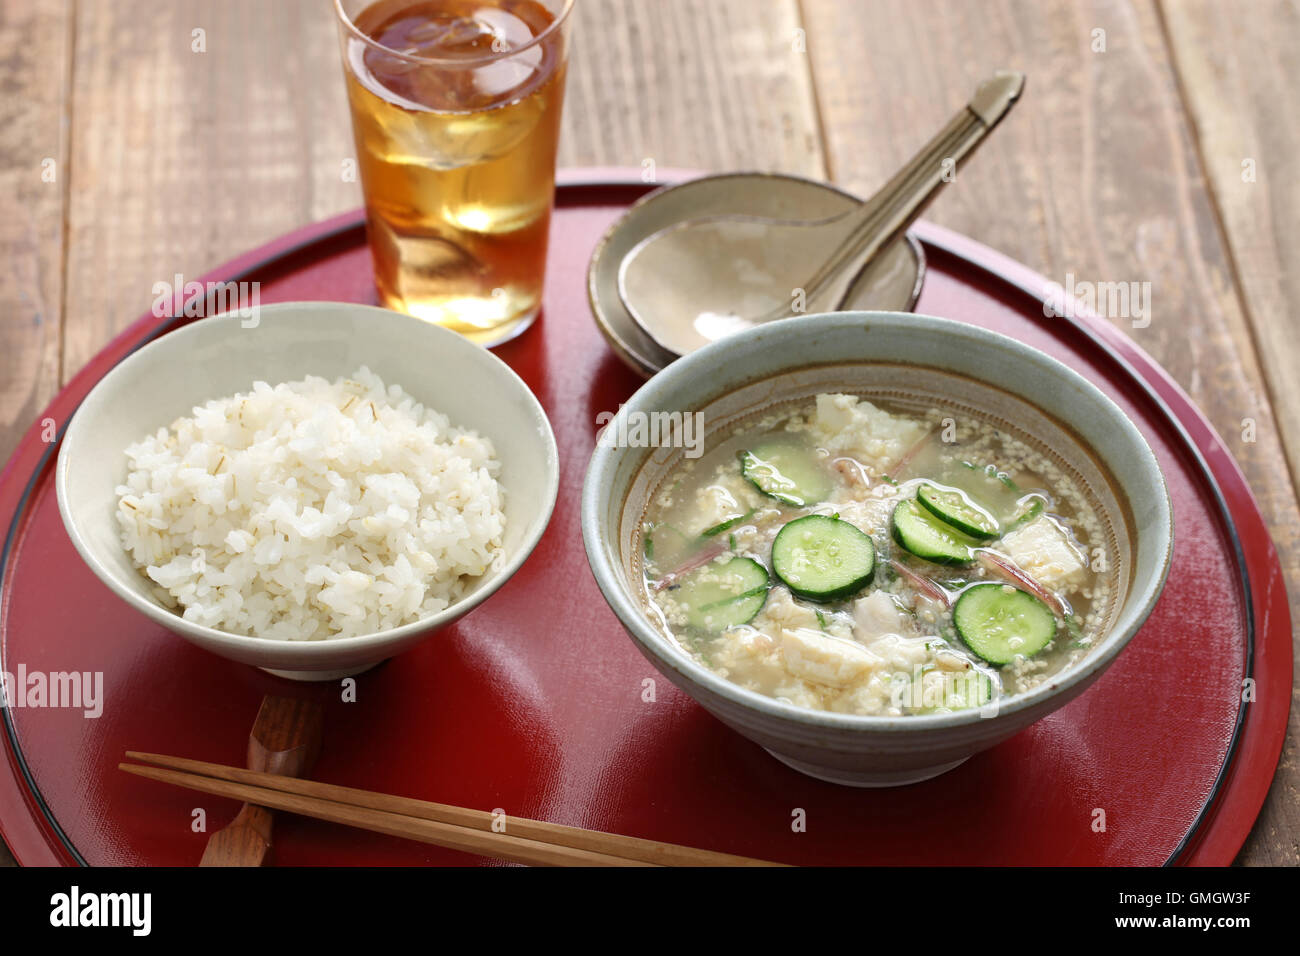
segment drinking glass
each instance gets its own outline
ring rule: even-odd
[[[343,61],[378,294],[383,305],[443,325],[485,345],[496,345],[524,331],[537,316],[541,303],[568,50],[568,17],[573,0],[335,0]]]

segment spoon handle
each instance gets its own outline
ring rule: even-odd
[[[903,167],[874,195],[845,217],[846,238],[808,283],[807,298],[813,300],[854,261],[867,262],[890,243],[899,237],[950,180],[960,162],[967,158],[1016,102],[1023,90],[1025,78],[1021,73],[1002,71],[980,84],[970,101]],[[834,307],[839,307],[852,284],[855,273],[844,277],[844,286],[835,297]]]

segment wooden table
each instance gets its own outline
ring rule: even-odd
[[[864,194],[876,188],[997,67],[1024,70],[1030,78],[1023,103],[927,214],[1055,278],[1151,283],[1151,324],[1128,332],[1167,367],[1212,419],[1239,459],[1271,525],[1288,579],[1293,615],[1300,595],[1300,522],[1294,477],[1300,465],[1300,348],[1283,303],[1300,295],[1300,226],[1300,184],[1294,173],[1300,88],[1291,64],[1300,51],[1300,6],[1293,0],[1226,3],[1213,0],[983,0],[979,4],[908,0],[578,0],[561,164],[773,169],[826,177]],[[359,188],[344,173],[353,152],[332,16],[324,0],[0,0],[0,318],[0,457],[5,457],[52,396],[114,333],[151,307],[154,282],[188,279],[287,230],[360,204]],[[1300,708],[1292,707],[1289,741],[1266,805],[1239,860],[1252,864],[1300,864]]]

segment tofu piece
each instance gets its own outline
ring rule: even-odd
[[[838,688],[846,687],[865,677],[883,661],[879,656],[852,641],[838,639],[806,628],[783,629],[781,645],[785,668],[792,675],[811,682]]]
[[[814,427],[829,450],[850,456],[873,469],[878,474],[886,474],[928,430],[924,422],[889,413],[869,402],[852,395],[828,393],[817,395]]]
[[[733,482],[719,481],[699,489],[696,493],[696,506],[690,522],[701,532],[713,527],[727,519],[750,510],[754,507],[754,498],[756,494],[748,484],[738,480]]]
[[[1085,576],[1086,562],[1083,554],[1077,545],[1057,522],[1047,515],[1043,515],[1001,539],[999,548],[1037,582],[1050,590],[1067,590],[1080,584]]]
[[[892,512],[897,503],[896,498],[868,493],[864,496],[835,501],[832,509],[844,520],[869,533],[872,529],[888,527]],[[892,492],[892,486],[886,486]]]
[[[808,605],[795,601],[789,591],[777,584],[770,590],[768,600],[759,615],[751,623],[754,628],[774,635],[773,640],[779,643],[779,633],[785,630],[805,629],[836,639],[853,641],[853,627],[849,615],[840,612],[820,611]]]
[[[885,634],[903,634],[905,629],[910,631],[910,621],[898,606],[887,591],[877,590],[853,603],[854,635],[864,643],[868,643]]]
[[[704,487],[698,494],[698,508],[692,522],[704,529],[710,528],[742,510],[739,503],[729,489],[719,484]]]
[[[930,647],[934,639],[927,637],[907,637],[894,634],[887,634],[874,640],[869,650],[882,660],[886,668],[896,671],[910,671],[932,661],[934,656]]]
[[[772,588],[762,614],[780,629],[793,629],[804,628],[812,630],[820,630],[820,624],[815,610],[807,605],[795,602],[789,591],[782,587],[777,586]]]

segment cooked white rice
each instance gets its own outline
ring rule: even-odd
[[[282,640],[320,640],[374,632],[424,618],[456,602],[501,556],[505,521],[497,460],[490,440],[452,425],[446,418],[364,368],[332,383],[318,377],[274,386],[258,381],[250,392],[212,401],[126,449],[130,474],[117,491],[122,543],[152,584],[157,598],[192,622],[243,635]]]

